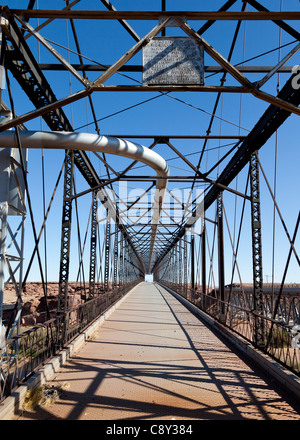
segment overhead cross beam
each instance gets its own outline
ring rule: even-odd
[[[102,64],[76,64],[72,63],[71,66],[78,71],[95,72],[101,71],[105,71],[112,66],[108,65]],[[274,68],[274,66],[252,66],[246,65],[244,66],[235,66],[238,71],[242,73],[267,73],[271,72]],[[40,70],[51,71],[64,71],[68,70],[67,67],[60,63],[39,63]],[[118,70],[120,72],[143,72],[143,65],[137,65],[129,64],[121,66]],[[221,66],[204,66],[204,72],[209,73],[222,73],[226,70]],[[284,73],[291,73],[293,66],[291,65],[287,65],[285,66],[281,66],[276,69],[277,72]]]
[[[37,10],[17,9],[11,9],[11,13],[28,18],[39,18],[62,19],[85,19],[94,20],[98,19],[107,20],[158,20],[167,17],[183,17],[187,20],[220,20],[224,21],[241,20],[267,21],[282,20],[287,20],[296,21],[300,19],[300,11],[264,11],[260,12],[222,11],[168,11],[164,12],[160,11],[110,11],[88,10],[57,10],[41,9]]]

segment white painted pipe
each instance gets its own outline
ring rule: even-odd
[[[22,148],[46,149],[83,150],[99,152],[116,155],[129,158],[143,163],[151,167],[157,173],[156,190],[154,201],[152,220],[152,232],[150,249],[149,272],[151,268],[151,263],[153,252],[153,248],[157,233],[158,223],[160,218],[162,205],[167,184],[167,178],[169,175],[169,169],[165,160],[155,152],[139,144],[126,140],[86,133],[64,132],[26,131],[19,131]],[[8,130],[0,133],[0,148],[17,148],[17,140],[14,131]],[[158,178],[163,176],[163,179]]]

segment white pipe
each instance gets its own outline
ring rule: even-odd
[[[153,252],[153,248],[156,237],[159,219],[160,219],[161,209],[167,184],[167,178],[169,175],[169,169],[165,160],[155,152],[141,145],[129,141],[111,137],[101,136],[94,134],[85,133],[63,132],[25,131],[19,131],[22,148],[48,149],[81,150],[100,152],[116,155],[133,159],[143,163],[151,167],[157,173],[156,190],[154,201],[152,220],[152,232],[150,248],[149,273],[151,269],[151,263]],[[17,140],[14,131],[8,130],[0,133],[0,148],[17,148]],[[158,178],[163,176],[163,179]]]

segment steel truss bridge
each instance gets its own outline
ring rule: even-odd
[[[156,10],[119,10],[108,0],[93,2],[94,9],[85,9],[84,1],[66,1],[63,9],[53,1],[54,10],[39,9],[38,1],[21,1],[1,6],[1,115],[0,134],[1,198],[0,202],[1,236],[0,265],[1,377],[0,399],[4,399],[40,365],[64,347],[92,321],[147,276],[152,275],[155,282],[171,289],[298,375],[300,371],[298,338],[299,312],[299,204],[298,138],[300,91],[298,51],[300,47],[299,11],[284,9],[270,10],[264,5],[276,2],[229,0],[225,2],[207,2],[212,10],[189,10],[171,10],[164,0],[155,2]],[[160,41],[175,41],[180,37],[201,49],[203,82],[175,81],[173,67],[170,81],[145,81],[146,67],[141,56],[151,44]],[[45,303],[43,322],[25,331],[22,327],[26,286],[39,277]],[[49,282],[53,266],[56,271],[58,301],[55,310],[50,307]],[[75,308],[70,286],[75,281],[80,300]],[[7,287],[11,285],[15,300],[7,302]],[[136,190],[129,198],[123,188]],[[106,146],[97,147],[100,138]]]

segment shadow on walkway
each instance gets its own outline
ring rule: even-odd
[[[38,407],[34,412],[24,411],[19,420],[146,420],[159,419],[172,420],[300,420],[300,405],[289,396],[273,381],[248,360],[244,358],[189,311],[165,289],[155,284],[141,283],[125,300],[122,304],[99,329],[96,335],[65,365],[52,383],[55,387],[59,383],[68,382],[71,386],[61,394],[57,402],[48,406]]]

